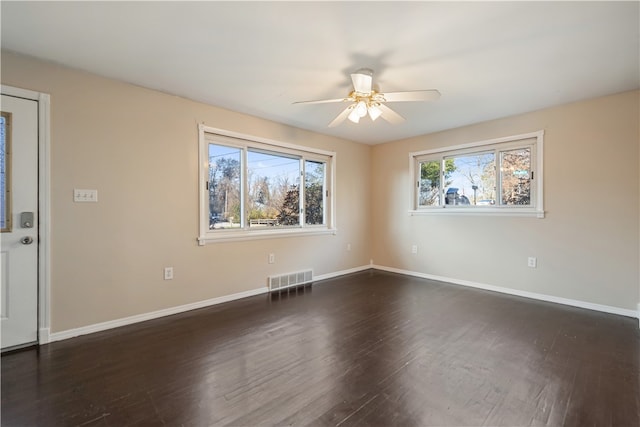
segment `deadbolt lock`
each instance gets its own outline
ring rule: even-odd
[[[32,212],[22,212],[20,218],[20,223],[22,228],[33,228],[34,226],[34,213]]]

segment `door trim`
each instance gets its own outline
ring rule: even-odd
[[[46,344],[50,342],[50,319],[51,253],[50,241],[51,223],[51,196],[50,131],[50,95],[48,94],[9,86],[0,85],[0,92],[5,95],[32,100],[38,102],[38,205],[39,213],[38,238],[38,344]]]

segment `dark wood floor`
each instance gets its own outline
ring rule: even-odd
[[[640,422],[640,333],[635,319],[529,300],[373,270],[330,280],[279,297],[259,296],[9,354],[2,355],[2,426],[265,426],[274,425],[357,426],[639,426]]]

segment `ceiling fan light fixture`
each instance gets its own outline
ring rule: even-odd
[[[358,102],[355,108],[355,110],[359,116],[361,118],[367,115],[367,104],[363,101],[362,100]]]
[[[370,105],[368,109],[368,113],[372,121],[374,121],[379,117],[381,116],[382,112],[378,106],[374,104],[372,105]]]
[[[348,116],[348,119],[354,123],[358,123],[360,119],[360,115],[357,109],[358,108],[352,108],[351,111]]]

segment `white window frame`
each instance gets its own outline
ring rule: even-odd
[[[208,243],[247,240],[326,234],[336,234],[335,217],[335,171],[336,153],[332,152],[268,139],[198,124],[199,140],[199,230],[198,243],[202,246]],[[325,225],[306,225],[302,220],[300,226],[293,227],[253,230],[243,226],[239,228],[213,231],[209,229],[209,192],[207,187],[209,168],[208,145],[211,139],[220,138],[220,145],[234,146],[242,150],[242,163],[243,171],[241,180],[242,210],[245,211],[245,196],[247,192],[246,157],[249,149],[289,156],[293,155],[301,157],[301,163],[307,160],[314,161],[320,161],[326,164],[325,177],[325,188],[329,194],[325,194]],[[304,196],[304,190],[301,185],[301,201]]]
[[[411,183],[411,205],[409,209],[409,215],[481,215],[531,217],[544,218],[545,214],[543,203],[543,156],[544,130],[534,132],[459,145],[409,153],[409,160]],[[526,206],[508,205],[484,206],[465,206],[441,204],[437,206],[419,206],[419,198],[420,162],[432,160],[441,160],[447,157],[494,150],[496,154],[496,195],[500,198],[499,187],[500,174],[499,166],[500,160],[499,153],[507,150],[526,146],[531,147],[532,162],[531,169],[533,176],[531,183],[531,205]]]

